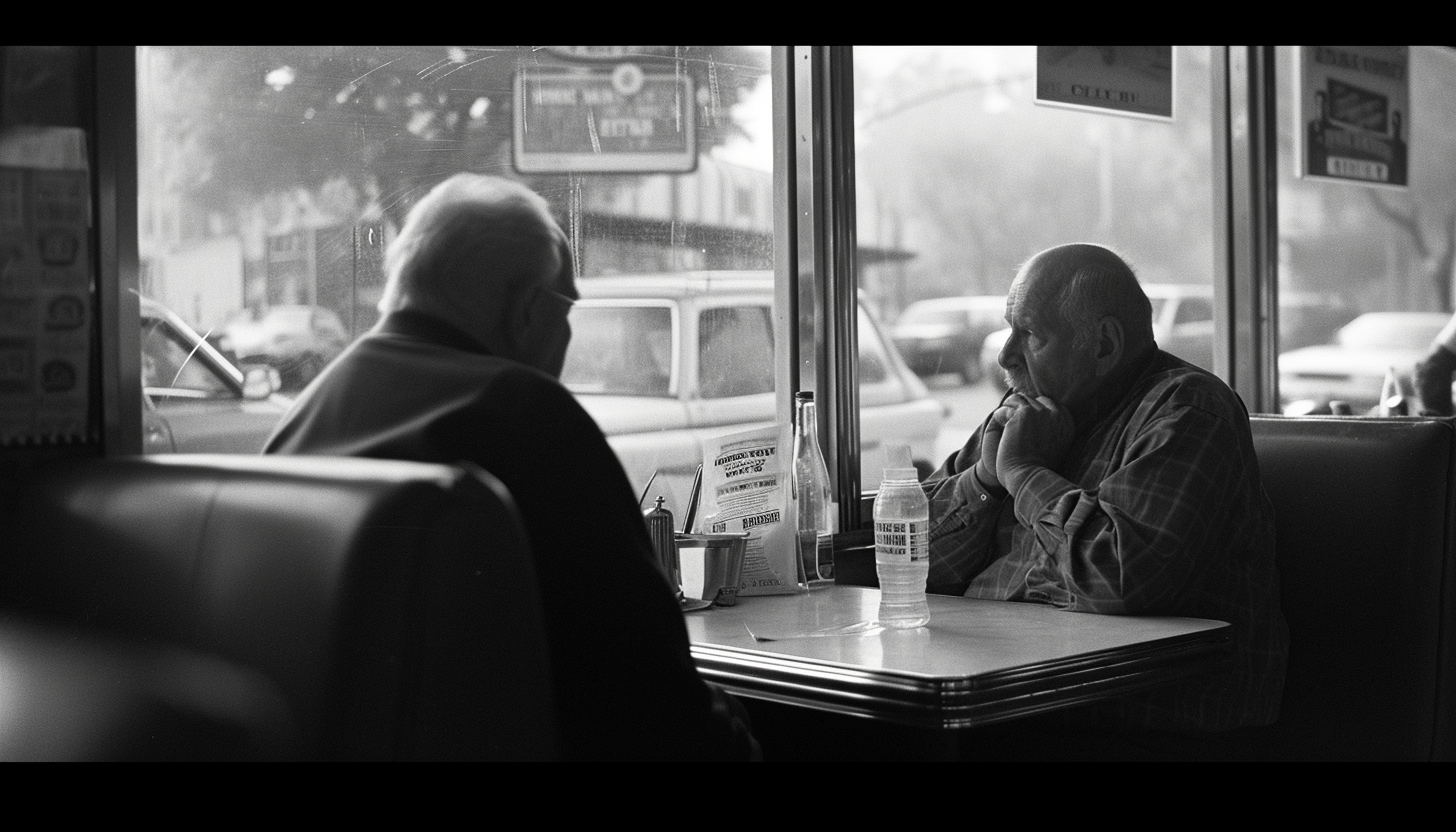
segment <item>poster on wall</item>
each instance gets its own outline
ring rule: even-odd
[[[88,425],[91,313],[90,190],[84,132],[73,127],[12,127],[0,129],[0,445],[84,442]]]
[[[1409,56],[1408,46],[1299,46],[1299,108],[1297,169],[1302,177],[1393,186],[1408,185],[1410,111]]]
[[[1104,112],[1147,119],[1171,121],[1173,117],[1174,46],[1038,46],[1036,54],[1036,103],[1042,105]]]

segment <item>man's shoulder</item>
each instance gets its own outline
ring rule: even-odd
[[[381,363],[386,363],[397,372],[422,373],[432,375],[464,375],[473,377],[471,385],[478,390],[512,387],[554,399],[576,401],[558,379],[538,369],[514,360],[486,353],[461,349],[454,346],[388,333],[373,333],[360,340],[356,346],[359,359],[373,365],[373,370],[378,370]]]
[[[1181,407],[1192,407],[1231,419],[1247,420],[1247,409],[1239,396],[1216,374],[1160,349],[1149,370],[1145,375],[1138,396],[1146,404],[1152,404],[1159,410]]]

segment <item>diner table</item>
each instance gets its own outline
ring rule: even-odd
[[[910,630],[890,630],[877,625],[878,588],[829,584],[787,595],[739,597],[735,605],[686,614],[693,658],[703,676],[744,698],[944,733],[1051,711],[1130,693],[1227,666],[1231,655],[1230,627],[1226,622],[1196,618],[1099,615],[1067,611],[1041,604],[929,595],[930,624]]]

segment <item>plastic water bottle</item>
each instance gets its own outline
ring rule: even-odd
[[[909,468],[886,468],[873,509],[875,536],[876,568],[881,594],[878,622],[883,626],[900,630],[928,625],[929,613],[926,591],[929,562],[929,503],[919,484],[916,469]]]

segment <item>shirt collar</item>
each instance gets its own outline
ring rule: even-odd
[[[486,355],[493,355],[485,346],[456,326],[433,314],[411,309],[391,311],[377,324],[377,331],[383,334],[400,335],[463,351]]]
[[[1127,394],[1138,385],[1159,366],[1158,357],[1164,353],[1154,345],[1143,356],[1114,372],[1090,398],[1070,409],[1078,432],[1087,429],[1100,422],[1108,415],[1121,409],[1126,403]]]

